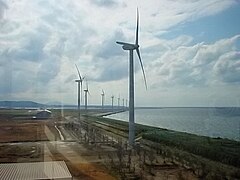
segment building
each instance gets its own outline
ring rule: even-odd
[[[42,110],[38,110],[35,115],[35,116],[32,117],[35,119],[47,119],[51,117],[52,112],[46,109]]]
[[[66,163],[63,161],[51,161],[49,162],[41,162],[21,163],[14,163],[0,164],[0,179],[3,180],[26,180],[39,179],[44,180],[55,179],[55,180],[59,179],[64,180],[72,180],[73,178],[67,167]]]

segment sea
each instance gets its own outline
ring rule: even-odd
[[[233,140],[240,141],[240,107],[217,107],[185,108],[174,108],[145,108],[135,109],[135,122],[141,124],[162,128],[183,132],[204,136],[225,138]],[[125,121],[128,121],[128,111],[125,112],[114,114],[107,116],[109,118]]]

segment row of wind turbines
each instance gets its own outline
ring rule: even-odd
[[[134,66],[133,51],[136,50],[137,56],[138,56],[143,75],[145,86],[147,90],[147,86],[145,73],[142,61],[140,54],[138,37],[139,35],[139,16],[138,7],[137,9],[137,21],[135,39],[135,43],[129,43],[117,41],[116,43],[121,45],[123,50],[129,51],[129,139],[128,139],[130,147],[133,147],[135,142],[135,123],[134,96]],[[79,78],[78,80],[74,80],[78,83],[78,110],[80,110],[80,88],[82,94],[82,83],[84,79],[80,74],[78,67],[76,66],[78,72]],[[86,80],[86,86],[87,88],[84,90],[85,94],[85,109],[87,105],[87,95],[89,94],[88,85]],[[104,98],[105,94],[103,90],[102,91],[102,107],[104,104]],[[114,96],[111,96],[112,100],[112,105],[113,107],[113,102]],[[80,118],[80,113],[79,116]]]
[[[79,79],[76,79],[75,82],[77,82],[78,86],[78,111],[80,111],[81,105],[81,103],[83,99],[83,91],[84,91],[85,109],[86,111],[88,108],[88,95],[90,95],[89,89],[88,86],[88,82],[84,76],[81,76],[80,72],[77,65],[75,63],[75,66],[77,70]],[[122,108],[127,107],[128,103],[128,100],[123,98],[122,99],[122,107],[120,100],[121,102],[120,94],[118,98],[117,97],[118,102],[117,105],[118,109]],[[101,104],[102,110],[104,109],[105,105],[105,93],[103,89],[102,88],[101,97]],[[111,97],[111,101],[112,111],[114,108],[114,95],[112,95]],[[86,89],[83,90],[83,81],[87,82],[86,83]]]

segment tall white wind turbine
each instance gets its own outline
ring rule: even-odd
[[[113,107],[114,97],[113,95],[111,96],[112,102],[112,110],[113,112]]]
[[[118,110],[120,107],[120,95],[119,93],[118,102]]]
[[[104,101],[105,93],[102,89],[102,93],[101,96],[102,98],[101,97],[102,110],[104,109]]]
[[[84,90],[85,94],[85,110],[87,110],[88,102],[88,95],[90,95],[88,87],[88,83],[86,80],[86,89]]]
[[[139,23],[139,17],[138,8],[137,11],[137,20],[136,35],[135,44],[128,43],[124,42],[120,42],[118,41],[115,43],[122,45],[123,50],[128,50],[129,52],[129,145],[132,146],[134,145],[135,133],[135,128],[134,109],[134,66],[133,55],[133,51],[136,50],[138,57],[140,61],[141,68],[143,73],[144,80],[146,88],[147,90],[147,85],[146,80],[145,73],[142,62],[139,49],[138,37]]]
[[[82,99],[82,83],[84,79],[85,78],[81,76],[80,73],[80,72],[76,64],[75,65],[78,73],[79,79],[78,79],[74,81],[78,83],[78,111],[80,111],[80,99]],[[81,92],[81,98],[80,95],[80,90]]]

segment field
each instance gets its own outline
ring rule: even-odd
[[[72,138],[72,142],[68,142],[60,141],[60,137],[59,134],[54,126],[61,122],[61,118],[55,114],[53,118],[48,120],[32,120],[31,117],[26,110],[0,110],[0,163],[21,162],[36,162],[43,161],[64,160],[66,163],[71,173],[75,179],[115,179],[103,165],[99,165],[99,159],[95,152],[87,149],[82,145],[76,142]]]

